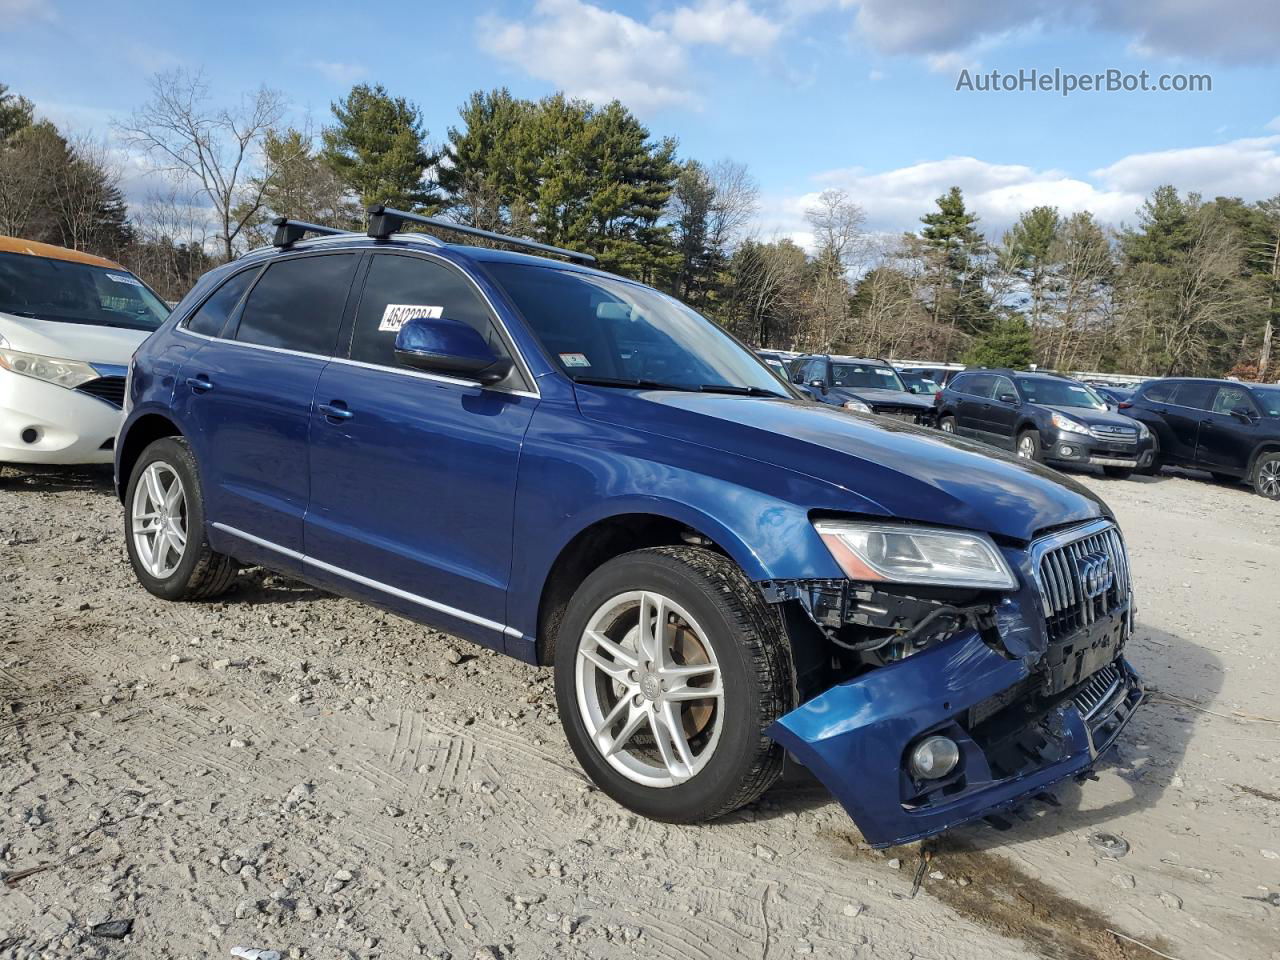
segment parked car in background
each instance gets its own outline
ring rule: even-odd
[[[938,383],[918,372],[899,369],[899,376],[910,392],[920,395],[930,397],[939,392],[941,388]]]
[[[951,378],[963,370],[963,366],[957,364],[945,365],[924,365],[904,363],[896,365],[899,372],[903,374],[911,373],[931,380],[941,388],[947,384]]]
[[[0,465],[110,463],[122,416],[127,364],[135,350],[169,313],[162,300],[119,263],[56,246],[0,236]]]
[[[1120,387],[1109,385],[1092,384],[1093,389],[1106,400],[1112,409],[1118,410],[1129,403],[1135,391],[1133,388]]]
[[[1163,465],[1177,465],[1205,470],[1221,481],[1247,480],[1261,496],[1280,500],[1280,385],[1258,385],[1225,380],[1193,379],[1163,379],[1141,384],[1123,411],[1147,427],[1155,437],[1154,457],[1146,472],[1156,473]]]
[[[1126,548],[1110,509],[1090,491],[1035,466],[981,454],[971,444],[804,400],[718,325],[652,288],[591,268],[592,257],[482,232],[486,238],[575,261],[446,243],[401,223],[478,231],[375,206],[367,236],[283,221],[273,244],[206,274],[132,361],[129,411],[115,461],[126,549],[139,584],[165,600],[208,598],[227,590],[239,564],[263,565],[554,670],[557,704],[567,740],[588,776],[616,801],[647,817],[674,822],[709,820],[754,801],[778,779],[788,754],[807,766],[840,800],[873,846],[924,838],[1088,773],[1116,740],[1144,697],[1124,654],[1134,611]]]
[[[1021,458],[1042,462],[1102,466],[1108,476],[1125,479],[1135,470],[1152,462],[1152,438],[1146,427],[1126,416],[1109,410],[1106,401],[1090,386],[1061,375],[992,369],[967,370],[955,377],[935,398],[939,428],[946,432],[967,436],[1016,453]]]
[[[928,424],[932,422],[933,406],[931,397],[912,392],[895,369],[884,360],[836,355],[812,355],[792,361],[791,381],[813,399],[857,412],[877,414],[913,423]]]
[[[794,358],[794,354],[789,355],[779,351],[763,350],[757,350],[756,353],[761,359],[780,379],[789,382],[790,378],[789,365],[790,360]]]

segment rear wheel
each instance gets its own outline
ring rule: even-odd
[[[569,744],[589,777],[613,799],[643,816],[675,823],[714,819],[756,799],[778,778],[784,752],[763,732],[788,709],[791,699],[791,671],[780,619],[733,562],[719,554],[697,547],[662,547],[631,552],[604,564],[583,582],[569,603],[556,643],[555,680],[558,707]]]
[[[205,519],[202,494],[194,457],[185,439],[167,436],[149,445],[135,463],[125,496],[126,549],[136,577],[149,592],[166,600],[208,599],[224,592],[234,579],[238,567],[233,559],[212,550],[205,536]]]
[[[1043,461],[1040,437],[1037,430],[1026,430],[1018,435],[1015,448],[1016,454],[1019,458],[1039,462]]]
[[[1272,500],[1280,500],[1280,452],[1271,452],[1261,456],[1254,467],[1253,486],[1258,494]]]
[[[956,434],[956,420],[954,416],[947,415],[942,417],[939,422],[939,428],[944,432],[952,434]]]

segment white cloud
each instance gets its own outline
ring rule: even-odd
[[[1055,206],[1065,214],[1088,210],[1103,222],[1115,225],[1134,221],[1136,210],[1155,187],[1170,182],[1183,191],[1197,191],[1207,198],[1220,195],[1241,197],[1250,202],[1280,193],[1280,139],[1280,135],[1238,140],[1222,144],[1129,155],[1084,176],[1053,169],[1042,170],[1022,164],[998,164],[972,157],[955,156],[880,172],[856,168],[828,171],[815,176],[813,191],[765,198],[761,230],[792,236],[800,243],[807,237],[804,215],[824,189],[841,188],[866,211],[869,231],[893,233],[919,229],[919,217],[933,208],[935,200],[955,184],[964,191],[967,206],[981,217],[979,228],[990,237],[998,237],[1024,210],[1037,205]]]
[[[337,85],[347,86],[352,85],[367,74],[367,68],[360,64],[315,59],[311,61],[310,67]]]
[[[1280,132],[1280,116],[1277,116],[1268,123],[1266,125],[1266,129]]]
[[[774,45],[783,26],[756,11],[746,0],[702,0],[658,13],[647,23],[582,0],[536,0],[531,17],[521,22],[488,15],[478,20],[478,43],[486,52],[571,95],[599,102],[618,99],[640,112],[670,106],[699,106],[699,99],[691,91],[688,49],[697,45],[717,46],[739,55],[762,54]]]
[[[14,29],[37,21],[51,21],[56,19],[56,12],[50,0],[0,0],[0,32],[9,29]]]
[[[654,19],[654,24],[664,26],[675,41],[687,45],[704,44],[724,47],[736,54],[754,54],[763,52],[771,47],[781,33],[781,25],[756,12],[743,0],[702,0],[697,5],[680,7],[669,14],[661,14]]]
[[[688,89],[686,53],[666,32],[639,22],[623,14],[606,11],[580,0],[537,0],[530,23],[507,21],[497,17],[483,17],[479,24],[479,44],[484,50],[569,94],[599,102],[617,98],[637,110],[695,103],[695,99]]]

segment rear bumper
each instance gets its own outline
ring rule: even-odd
[[[113,448],[123,417],[121,409],[93,396],[0,369],[0,463],[67,465],[112,463]]]
[[[1030,720],[1019,719],[1020,693],[1035,683],[1023,659],[1008,659],[988,646],[976,632],[968,632],[901,662],[883,667],[830,689],[780,719],[766,731],[828,786],[872,846],[883,847],[917,840],[1000,810],[1070,777],[1083,776],[1119,736],[1143,698],[1142,685],[1123,657],[1048,705]],[[920,738],[933,733],[951,737],[960,747],[961,761],[949,777],[921,785],[906,770],[907,751]],[[1025,750],[1021,738],[1036,745],[1035,758],[1012,770],[1008,761],[1010,750]],[[1102,701],[1095,704],[1092,697],[1104,674],[1109,684]],[[1004,697],[1007,701],[990,721],[980,713]],[[993,735],[992,726],[1006,729]]]

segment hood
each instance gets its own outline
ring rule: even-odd
[[[1042,404],[1045,408],[1058,412],[1088,426],[1115,426],[1133,429],[1137,426],[1134,419],[1123,414],[1107,410],[1048,404]]]
[[[915,394],[909,392],[880,388],[832,387],[829,392],[844,398],[861,400],[872,406],[885,405],[923,409],[931,409],[934,405],[932,396]]]
[[[577,386],[579,406],[585,416],[622,427],[708,447],[804,475],[849,492],[850,511],[988,532],[1027,541],[1044,528],[1111,515],[1105,504],[1085,487],[1044,467],[942,433],[818,403],[672,391],[637,391]]]
[[[56,358],[103,364],[128,365],[134,352],[150,334],[150,331],[136,330],[107,326],[42,320],[0,312],[0,333],[9,343],[12,349]]]

